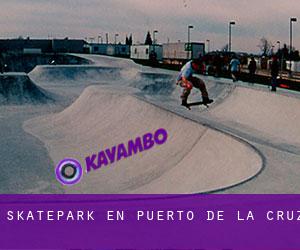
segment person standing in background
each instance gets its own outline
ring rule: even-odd
[[[257,65],[255,60],[253,56],[252,55],[251,60],[248,67],[249,73],[249,80],[250,82],[254,82],[254,79],[257,68]]]
[[[278,60],[276,56],[274,56],[272,57],[271,68],[271,91],[276,91],[277,85],[277,78],[279,74],[279,64]]]
[[[238,81],[238,78],[240,70],[240,61],[236,58],[238,57],[234,56],[233,57],[230,63],[230,68],[231,74],[233,81],[234,82]]]

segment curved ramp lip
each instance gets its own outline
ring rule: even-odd
[[[113,69],[120,70],[123,68],[119,67],[108,66],[96,65],[87,65],[81,64],[83,65],[36,65],[28,74],[28,75],[33,72],[39,68],[46,69],[59,69],[66,68],[70,69],[74,68],[85,69]]]
[[[221,129],[233,134],[237,134],[246,140],[256,144],[265,145],[276,149],[280,151],[296,155],[300,155],[300,145],[298,136],[297,118],[299,115],[294,109],[299,106],[300,97],[300,93],[292,90],[283,90],[272,93],[266,88],[247,86],[236,86],[233,92],[224,100],[224,106],[212,106],[210,119],[218,121],[222,121],[218,123],[225,129]],[[253,107],[249,112],[249,114],[245,116],[245,106],[241,109],[235,109],[232,113],[232,107],[235,102],[240,103],[247,95],[251,94],[250,102],[246,105]],[[283,114],[284,118],[278,118],[277,112],[278,112]],[[258,125],[255,123],[256,119],[262,123]],[[253,103],[253,99],[257,97],[256,103]],[[212,122],[216,124],[217,122]]]
[[[212,194],[221,192],[226,191],[233,188],[238,187],[251,181],[255,179],[260,175],[261,175],[266,168],[266,162],[267,162],[266,158],[260,150],[256,147],[250,143],[242,139],[241,138],[226,132],[224,132],[215,128],[211,128],[221,133],[231,137],[236,140],[250,148],[255,152],[257,153],[257,154],[261,159],[262,164],[259,170],[255,175],[251,176],[243,181],[240,182],[229,186],[217,189],[211,191],[199,193],[202,194]]]
[[[0,73],[1,76],[27,76],[29,75],[25,72],[2,72],[4,73]]]
[[[17,92],[13,90],[13,94],[9,94],[5,97],[5,91],[0,93],[0,97],[4,95],[5,100],[7,101],[0,102],[0,106],[4,105],[7,106],[38,105],[43,105],[55,103],[55,99],[49,91],[45,89],[40,86],[33,80],[31,78],[29,74],[24,72],[7,72],[0,75],[0,77],[5,80],[8,79],[12,79],[16,81],[12,84],[9,84],[11,87],[18,86],[18,90],[22,90]],[[14,97],[19,100],[13,99]],[[6,93],[12,93],[11,91]],[[37,94],[39,96],[33,96]],[[21,83],[18,81],[20,79]],[[21,93],[22,95],[17,95]],[[6,85],[4,82],[4,86]],[[1,88],[1,83],[0,86]]]
[[[57,204],[80,204],[93,203],[97,203],[118,202],[116,203],[125,202],[147,201],[152,200],[163,200],[184,199],[188,199],[192,197],[199,197],[199,196],[203,197],[208,196],[213,194],[205,193],[200,194],[194,193],[189,194],[124,194],[113,194],[108,195],[104,194],[103,196],[118,197],[116,198],[105,198],[101,197],[101,199],[97,199],[89,198],[89,196],[96,196],[92,194],[85,194],[88,198],[84,200],[79,200],[75,198],[71,200],[62,199],[58,199],[59,196],[55,194],[50,194],[51,198],[42,201],[38,201],[33,199],[28,199],[20,200],[20,197],[16,200],[10,199],[11,200],[0,201],[0,204]],[[76,197],[78,194],[68,194],[69,198],[71,196]],[[31,194],[32,197],[40,195],[38,194]],[[122,196],[126,196],[126,198],[119,198]]]
[[[234,184],[220,188],[211,190],[212,191],[196,192],[191,194],[211,194],[224,191],[240,186],[253,180],[259,176],[265,170],[266,166],[266,159],[262,152],[256,147],[249,142],[237,136],[230,133],[217,128],[210,124],[197,121],[196,120],[168,109],[152,102],[139,96],[135,95],[135,97],[142,101],[143,101],[156,107],[164,110],[173,114],[181,117],[185,119],[213,130],[230,137],[239,142],[243,144],[247,147],[252,150],[258,155],[261,160],[261,166],[256,174],[253,175],[246,179]]]

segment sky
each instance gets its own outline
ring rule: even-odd
[[[0,38],[15,38],[20,36],[36,38],[62,38],[66,37],[73,38],[85,38],[95,37],[96,42],[101,35],[105,40],[105,33],[109,33],[109,42],[114,42],[115,34],[119,34],[118,41],[124,42],[126,35],[132,33],[134,43],[144,42],[147,31],[158,30],[156,37],[159,43],[183,41],[187,41],[188,26],[193,24],[194,28],[191,32],[191,40],[197,42],[204,42],[209,39],[211,50],[222,49],[228,42],[228,23],[232,20],[236,21],[236,25],[232,27],[232,51],[260,52],[258,46],[263,36],[273,43],[276,48],[278,47],[277,41],[289,44],[289,23],[290,17],[298,17],[298,22],[293,24],[294,46],[300,50],[300,0],[294,0],[159,0],[35,0],[0,0]]]

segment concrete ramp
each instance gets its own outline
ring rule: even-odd
[[[251,89],[249,88],[237,87],[229,97],[220,105],[213,109],[211,114],[219,119],[226,124],[235,125],[236,129],[242,127],[243,131],[248,131],[248,133],[258,135],[269,138],[280,143],[292,144],[296,144],[300,145],[300,128],[299,124],[300,116],[300,99],[292,96],[288,96],[281,94],[273,93],[266,91]]]
[[[64,187],[66,193],[192,193],[205,192],[227,187],[241,183],[255,176],[262,169],[262,160],[255,150],[246,144],[226,135],[210,129],[142,101],[124,92],[105,89],[100,86],[89,86],[72,105],[60,113],[37,118],[27,121],[24,125],[24,129],[37,137],[44,142],[55,165],[61,160],[67,157],[77,158],[85,167],[85,157],[97,153],[102,150],[128,141],[149,132],[154,132],[160,128],[166,129],[169,135],[168,140],[165,144],[120,161],[84,175],[80,183],[71,187]]]
[[[121,68],[106,66],[80,65],[48,65],[44,66],[37,66],[31,73],[30,71],[30,76],[34,81],[45,84],[59,83],[62,84],[67,83],[67,84],[71,83],[75,84],[86,83],[101,81],[114,81],[121,78]]]
[[[83,58],[91,62],[95,65],[100,66],[111,67],[126,68],[130,68],[143,69],[143,66],[137,64],[133,61],[130,59],[126,58],[122,58],[110,56],[103,55],[89,54],[70,54],[74,56]]]
[[[4,74],[0,74],[0,104],[14,104],[18,105],[23,104],[36,104],[45,103],[51,101],[51,99],[48,95],[46,91],[37,86],[29,77],[26,73],[6,73]]]
[[[138,72],[135,77],[131,80],[130,86],[131,86],[138,89],[142,92],[148,95],[169,95],[175,90],[176,86],[174,83],[175,79],[174,75],[168,74],[158,73],[142,72]]]
[[[132,65],[131,61],[127,60],[120,64],[121,68],[116,66],[112,62],[110,66],[106,65],[68,65],[54,65],[38,66],[30,73],[30,77],[36,82],[37,82],[42,86],[55,86],[59,85],[65,86],[70,85],[74,86],[101,85],[117,85],[121,87],[127,87],[134,88],[147,95],[153,96],[156,95],[168,95],[172,94],[176,87],[174,74],[168,73],[146,71],[142,71]]]

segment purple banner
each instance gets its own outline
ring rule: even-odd
[[[287,250],[300,249],[300,195],[186,195],[182,196],[142,195],[0,195],[0,224],[1,228],[0,239],[0,249],[7,249],[246,249],[253,250],[282,249]]]

